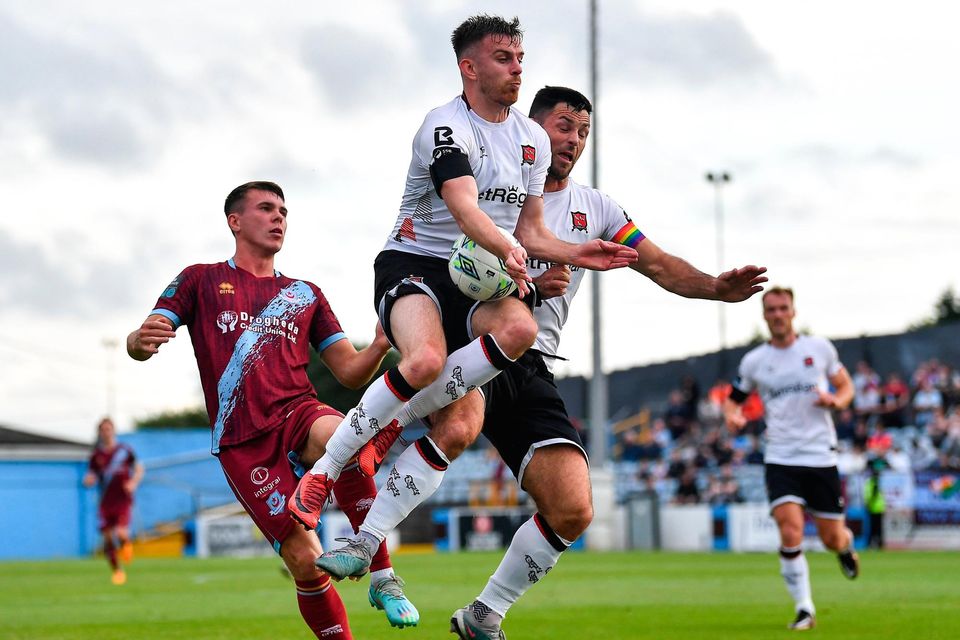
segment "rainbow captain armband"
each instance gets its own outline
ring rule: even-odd
[[[645,237],[643,233],[637,228],[633,222],[628,220],[612,238],[612,241],[635,249]]]

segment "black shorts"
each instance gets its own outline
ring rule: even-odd
[[[469,298],[458,289],[449,275],[448,263],[445,259],[392,250],[381,251],[375,260],[375,308],[390,344],[396,345],[390,330],[390,313],[394,302],[405,295],[424,294],[431,298],[439,310],[449,353],[471,342],[474,338],[471,327],[472,312],[479,303]]]
[[[802,505],[814,516],[823,518],[836,519],[842,518],[845,506],[837,467],[813,467],[791,466],[767,463],[765,467],[765,480],[771,510],[781,504],[790,502]]]
[[[536,448],[558,444],[567,444],[577,447],[587,459],[581,438],[571,422],[563,401],[554,383],[554,378],[544,362],[543,356],[537,350],[529,350],[513,364],[483,387],[486,403],[483,433],[500,454],[522,486],[523,473]]]

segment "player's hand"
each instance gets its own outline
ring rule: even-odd
[[[518,245],[513,247],[504,260],[504,264],[506,268],[507,272],[517,285],[521,298],[525,297],[530,290],[526,282],[531,282],[532,279],[527,272],[526,267],[527,252],[522,246]]]
[[[147,318],[139,328],[135,330],[128,341],[128,352],[131,357],[140,360],[144,360],[157,353],[161,345],[176,337],[176,333],[167,322],[160,320]]]
[[[834,409],[838,408],[835,395],[827,391],[821,389],[817,389],[817,394],[818,396],[814,403],[817,406],[829,409]]]
[[[744,267],[724,272],[717,277],[716,291],[717,295],[716,299],[725,302],[738,302],[746,300],[763,289],[762,283],[767,282],[768,278],[762,275],[768,270],[764,267],[749,265]]]
[[[734,413],[729,413],[725,415],[726,424],[729,430],[733,432],[737,432],[746,427],[747,421],[741,412],[738,411]]]
[[[564,295],[571,281],[571,269],[566,265],[555,265],[533,280],[533,281],[542,300]]]
[[[385,353],[391,348],[389,341],[386,336],[383,328],[380,322],[378,320],[375,330],[375,336],[372,345]]]
[[[137,484],[134,480],[130,479],[123,483],[124,491],[129,495],[133,495],[134,491],[136,490]]]
[[[595,239],[578,245],[570,264],[594,270],[603,271],[625,267],[638,261],[639,257],[636,250],[621,244],[597,239]]]

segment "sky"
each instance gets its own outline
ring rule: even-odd
[[[111,412],[123,432],[142,416],[201,405],[202,395],[186,330],[146,364],[130,360],[121,347],[171,279],[189,264],[229,259],[234,245],[222,213],[223,198],[234,186],[253,179],[275,180],[286,190],[290,229],[276,266],[285,274],[314,281],[322,288],[351,339],[366,343],[373,336],[372,264],[396,218],[414,134],[427,111],[460,93],[460,81],[448,35],[464,18],[481,12],[520,17],[525,33],[524,84],[517,107],[525,113],[536,90],[546,84],[572,86],[590,95],[587,0],[499,2],[369,0],[333,10],[321,2],[184,1],[154,2],[107,0],[89,3],[0,1],[0,202],[0,414],[0,425],[91,442],[98,418]],[[832,338],[899,332],[932,313],[934,302],[948,286],[960,289],[957,249],[960,242],[960,87],[955,80],[960,44],[955,33],[959,10],[940,2],[809,2],[805,3],[599,0],[599,87],[594,127],[599,163],[598,186],[625,208],[649,239],[708,273],[719,273],[716,194],[703,175],[726,170],[733,179],[721,192],[723,269],[752,264],[767,266],[771,282],[795,287],[798,326]],[[601,275],[604,370],[609,371],[715,351],[721,344],[718,303],[676,297],[633,271]],[[563,335],[559,375],[590,374],[590,288],[585,283]],[[726,344],[741,344],[763,328],[758,299],[726,307]],[[592,149],[585,153],[572,177],[590,185]]]

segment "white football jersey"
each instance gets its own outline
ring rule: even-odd
[[[757,389],[764,403],[766,428],[765,462],[790,466],[831,467],[837,464],[837,438],[830,410],[816,405],[817,389],[829,390],[829,379],[843,368],[834,345],[825,338],[800,335],[788,348],[778,348],[766,343],[747,352],[740,363],[739,376],[733,385],[745,394]]]
[[[597,238],[617,242],[634,248],[645,238],[621,207],[607,195],[595,189],[577,184],[569,179],[566,187],[560,191],[544,193],[544,223],[560,240],[580,244]],[[534,347],[547,355],[557,355],[561,332],[569,313],[569,309],[586,270],[571,265],[571,280],[565,295],[545,300],[534,312],[540,329]],[[533,277],[537,277],[552,266],[551,262],[530,257],[527,261],[527,271]],[[552,366],[552,358],[545,361]]]
[[[438,148],[457,147],[467,158],[477,183],[479,195],[478,204],[496,225],[512,233],[516,227],[521,208],[526,198],[542,196],[544,183],[551,159],[549,138],[541,126],[512,107],[505,121],[498,123],[488,122],[471,111],[461,95],[450,102],[429,112],[414,139],[412,147],[412,156],[398,218],[384,248],[448,259],[454,240],[463,232],[436,191],[430,172]]]

